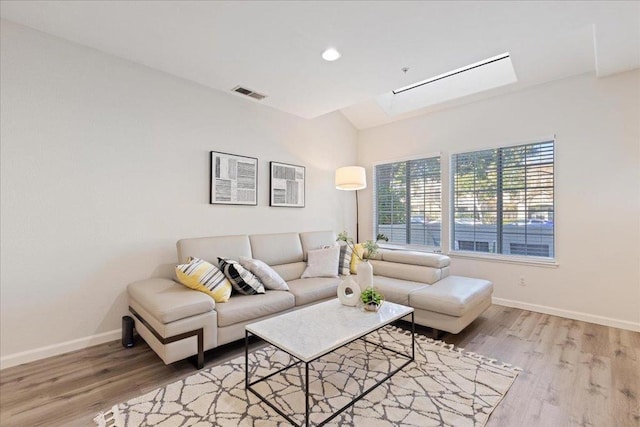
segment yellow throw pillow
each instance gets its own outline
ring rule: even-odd
[[[180,283],[189,288],[208,294],[218,303],[227,302],[231,295],[232,289],[232,285],[219,268],[201,259],[189,257],[186,264],[176,265],[176,274]]]
[[[351,256],[350,270],[352,274],[357,274],[357,265],[362,262],[361,257],[363,256],[364,252],[364,248],[362,244],[358,243],[358,244],[354,245],[354,253],[352,257]]]

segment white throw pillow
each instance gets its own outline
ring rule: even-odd
[[[289,289],[287,284],[277,272],[261,260],[242,257],[240,257],[240,264],[256,276],[264,284],[265,288],[272,290],[281,290],[288,291]]]
[[[300,278],[325,277],[338,277],[338,265],[340,250],[340,246],[334,246],[332,247],[308,251],[308,256],[307,267]]]

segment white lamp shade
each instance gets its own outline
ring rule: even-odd
[[[336,170],[335,179],[335,183],[336,189],[343,190],[360,190],[366,188],[366,172],[364,167],[358,166],[348,166],[339,168]]]

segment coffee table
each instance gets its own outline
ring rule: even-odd
[[[309,365],[316,360],[333,351],[365,336],[405,316],[411,315],[412,335],[411,354],[406,354],[378,343],[367,341],[369,343],[407,359],[403,364],[392,370],[382,379],[317,425],[324,425],[334,418],[413,361],[415,357],[415,328],[413,308],[385,301],[377,312],[367,312],[360,308],[345,306],[335,299],[246,325],[245,332],[245,387],[292,424],[297,425],[295,420],[258,392],[253,386],[301,363],[304,363],[305,426],[309,426],[310,405],[309,384]],[[298,361],[253,382],[249,381],[249,358],[248,347],[250,334],[257,336],[279,349],[287,353]]]

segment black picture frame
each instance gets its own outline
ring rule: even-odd
[[[272,161],[270,163],[270,206],[275,207],[285,207],[304,208],[306,203],[306,169],[304,166]]]
[[[215,151],[210,151],[210,204],[257,206],[258,180],[258,158]]]

